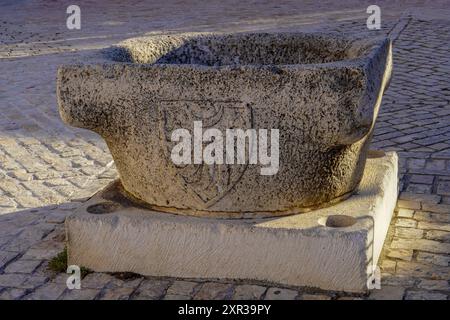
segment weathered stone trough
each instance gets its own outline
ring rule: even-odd
[[[252,34],[165,36],[133,39],[125,42],[110,51],[112,58],[125,63],[62,66],[58,73],[58,101],[62,118],[68,124],[96,131],[106,140],[119,172],[122,185],[128,194],[160,211],[211,217],[232,217],[275,216],[308,211],[335,203],[352,194],[362,177],[369,143],[383,93],[391,76],[391,45],[388,39],[373,40],[350,38],[328,34],[280,33],[256,33]],[[171,159],[171,148],[176,144],[170,141],[172,130],[183,128],[193,132],[194,121],[202,121],[204,129],[215,128],[221,131],[231,128],[279,130],[279,168],[275,175],[261,175],[262,164],[202,164],[175,165]]]
[[[292,286],[305,286],[337,291],[364,292],[378,260],[397,199],[397,157],[395,153],[373,152],[368,149],[383,94],[390,80],[392,64],[391,41],[350,38],[329,34],[280,33],[257,33],[225,35],[182,35],[131,39],[107,51],[114,60],[104,65],[84,65],[62,66],[58,73],[58,102],[63,120],[71,125],[95,131],[105,138],[121,177],[84,203],[66,221],[69,264],[84,266],[99,272],[133,272],[146,275],[190,278],[241,279]],[[248,144],[246,161],[206,162],[205,151],[212,145],[226,144],[226,149],[214,148],[214,159],[228,159],[228,145],[221,135],[229,129],[257,130],[257,161],[252,162]],[[190,134],[186,163],[174,162],[173,153],[180,141],[172,138],[181,129]],[[262,145],[264,128],[271,132],[268,152]],[[271,162],[261,161],[260,149],[271,155]],[[208,130],[215,132],[214,139],[204,139]],[[200,138],[195,134],[201,122]],[[232,144],[231,150],[238,152],[238,147]],[[273,140],[275,130],[280,138]]]

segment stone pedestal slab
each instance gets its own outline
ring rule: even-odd
[[[397,157],[396,153],[370,152],[361,182],[355,194],[338,204],[306,213],[282,217],[251,219],[223,219],[194,217],[157,212],[130,201],[122,194],[120,183],[116,182],[96,194],[66,220],[68,243],[69,264],[84,266],[99,272],[133,272],[145,275],[196,278],[244,279],[290,286],[306,286],[329,290],[353,292],[363,292],[367,290],[366,283],[373,266],[377,263],[396,203],[397,195]]]

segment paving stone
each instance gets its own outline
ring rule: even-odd
[[[446,253],[450,252],[450,243],[444,243],[436,241],[425,239],[394,239],[391,244],[391,248],[402,249],[406,249],[419,250],[431,252],[436,253]]]
[[[287,289],[280,288],[274,287],[272,287],[267,290],[265,297],[265,300],[293,300],[299,295],[298,291]]]
[[[80,289],[66,290],[63,294],[59,299],[64,300],[92,300],[97,297],[100,293],[100,290],[96,289],[82,288]]]
[[[450,215],[447,214],[435,213],[420,211],[416,211],[414,215],[414,219],[420,221],[435,222],[450,223]]]
[[[102,294],[99,298],[101,300],[128,300],[135,289],[134,288],[124,287],[114,287],[112,288],[106,288]]]
[[[18,252],[23,252],[28,249],[32,246],[35,245],[53,229],[54,229],[54,225],[44,224],[38,224],[36,225],[30,226],[23,228],[21,232],[15,237],[14,241],[11,241],[8,245],[4,247],[6,250]]]
[[[168,280],[147,279],[142,281],[137,289],[133,295],[132,299],[141,300],[154,300],[161,299],[164,295],[168,289],[172,282]]]
[[[114,287],[112,286],[120,287],[131,288],[136,289],[141,283],[144,279],[142,276],[136,275],[134,275],[130,278],[119,278],[115,277],[108,285],[108,287]]]
[[[64,242],[66,237],[64,225],[56,225],[54,229],[54,230],[47,234],[43,240],[46,241],[51,240],[57,242]],[[54,221],[55,217],[56,216],[51,215],[47,215],[45,218],[46,223],[47,222]],[[58,223],[60,222],[56,222],[54,223]]]
[[[448,280],[424,280],[426,279],[419,281],[418,288],[429,290],[437,290],[450,292],[450,286]]]
[[[14,200],[20,205],[23,207],[28,208],[32,208],[39,207],[42,203],[42,201],[36,197],[35,197],[30,194],[22,193],[14,196]]]
[[[59,242],[51,240],[47,240],[41,242],[27,250],[24,255],[24,258],[29,259],[50,260],[64,250],[64,243]]]
[[[256,285],[239,285],[235,287],[234,292],[232,299],[235,300],[260,300],[266,290],[266,287],[264,287]]]
[[[3,208],[12,208],[16,207],[16,204],[12,198],[8,196],[2,195],[0,193],[0,207]],[[0,178],[1,180],[1,175]]]
[[[428,211],[436,213],[442,213],[446,214],[450,213],[450,205],[446,204],[437,204],[423,203],[423,209],[424,211]]]
[[[16,261],[15,261],[7,266],[5,270],[6,273],[22,273],[29,274],[33,273],[36,269],[42,262],[41,260],[32,260],[20,259]]]
[[[417,261],[422,262],[428,263],[440,266],[448,267],[450,263],[450,257],[431,253],[419,252],[417,256]]]
[[[331,297],[326,295],[316,294],[318,295],[312,294],[302,294],[301,297],[302,300],[331,300]]]
[[[433,183],[434,177],[433,175],[412,175],[409,182],[421,184],[426,184],[430,185]]]
[[[400,286],[392,286],[382,285],[380,289],[371,290],[368,299],[373,300],[402,300],[405,293],[405,288]]]
[[[190,300],[193,298],[190,296],[180,295],[166,294],[163,298],[163,300]]]
[[[415,285],[417,281],[416,277],[411,276],[413,275],[403,274],[399,274],[391,275],[382,273],[381,282],[381,287],[385,286],[404,287],[411,287]]]
[[[397,206],[401,208],[414,209],[412,210],[419,209],[420,211],[421,207],[421,203],[418,201],[405,200],[399,199],[401,200],[398,200]]]
[[[409,183],[408,188],[407,186],[407,191],[416,193],[417,194],[427,194],[431,193],[432,187],[431,185],[419,184]]]
[[[440,293],[431,292],[427,291],[408,291],[405,297],[406,300],[445,300],[447,299],[447,295]]]
[[[0,236],[0,248],[1,248],[7,244],[9,242],[13,240],[13,236],[5,235],[7,236]]]
[[[385,260],[381,261],[380,267],[383,272],[394,273],[396,268],[396,261],[384,259]]]
[[[426,231],[425,236],[426,239],[441,241],[450,242],[450,232],[441,231],[433,230],[429,230],[431,231]]]
[[[45,276],[51,278],[52,278],[55,276],[55,272],[49,269],[49,261],[47,260],[43,260],[41,264],[37,267],[33,274],[34,275]]]
[[[391,258],[402,259],[400,260],[410,261],[412,260],[413,252],[413,250],[403,249],[388,249],[387,256]]]
[[[418,278],[424,277],[422,278],[445,279],[449,279],[449,271],[448,266],[444,267],[440,267],[422,263],[398,261],[396,270],[397,274],[402,275],[406,275]]]
[[[449,224],[441,223],[420,222],[418,224],[418,228],[420,229],[433,230],[437,230],[450,232],[450,226]]]
[[[8,288],[0,292],[0,300],[17,300],[23,297],[27,292],[27,290],[26,289]]]
[[[425,167],[426,161],[425,159],[416,159],[410,158],[412,159],[408,159],[407,166],[408,164],[408,168],[417,169],[421,169]]]
[[[414,202],[419,202],[428,204],[432,205],[433,204],[437,204],[441,201],[441,196],[432,194],[419,194],[404,192],[402,192],[399,197],[400,200],[402,200]],[[421,208],[416,208],[418,209],[420,209]],[[416,209],[415,208],[411,208],[414,209]]]
[[[49,282],[50,283],[52,283],[64,286],[66,287],[67,286],[67,282],[68,278],[70,275],[66,273],[59,273],[57,274],[52,276]]]
[[[437,186],[437,194],[442,195],[450,196],[450,181],[441,181],[443,182],[439,182]]]
[[[26,296],[25,297],[26,300],[55,300],[59,298],[63,293],[66,290],[68,290],[65,284],[49,283],[45,284]]]
[[[95,289],[99,289],[99,290],[103,288],[109,283],[114,280],[114,277],[108,274],[104,273],[91,273],[87,275],[81,280],[81,287],[84,288]]]
[[[215,299],[218,300],[230,298],[232,292],[233,286],[229,284],[220,283],[214,282],[207,282],[202,284],[199,290],[194,297],[194,300],[211,300]]]
[[[450,159],[450,149],[446,149],[448,150],[443,150],[439,152],[434,153],[430,156],[433,158],[439,158],[446,159]]]
[[[29,181],[33,179],[33,175],[27,172],[27,171],[23,169],[19,169],[8,173],[9,176],[16,179],[20,181]]]
[[[13,260],[19,255],[17,252],[1,251],[0,252],[0,269],[2,269],[9,263]]]
[[[183,281],[175,280],[170,286],[167,290],[166,295],[185,296],[189,297],[194,293],[194,289],[200,284],[196,282],[187,281]]]
[[[419,239],[422,238],[423,234],[423,230],[411,228],[396,227],[398,228],[395,228],[395,236],[401,238]]]
[[[444,170],[445,170],[446,166],[446,164],[445,160],[441,160],[433,159],[432,160],[428,160],[426,164],[426,169],[439,171]]]
[[[418,223],[414,220],[410,219],[399,218],[396,223],[396,227],[414,228],[415,228],[417,224]]]
[[[338,300],[352,300],[350,301],[357,300],[364,300],[360,297],[350,296],[342,296],[337,299]]]
[[[0,287],[10,287],[23,288],[22,284],[23,284],[28,277],[28,275],[20,274],[0,274]]]
[[[406,218],[412,218],[414,214],[414,210],[402,208],[399,208],[397,213],[397,217]]]

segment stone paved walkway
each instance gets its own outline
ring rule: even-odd
[[[365,26],[365,6],[355,1],[346,1],[338,8],[299,1],[285,2],[278,5],[262,2],[250,7],[237,2],[226,6],[215,0],[207,7],[194,1],[187,11],[174,2],[166,1],[164,6],[150,5],[138,1],[127,6],[117,3],[106,6],[99,2],[88,2],[85,17],[81,0],[83,30],[72,33],[66,29],[64,19],[65,7],[42,1],[6,1],[0,8],[0,189],[0,299],[225,299],[448,299],[450,294],[450,91],[449,83],[450,63],[450,22],[443,11],[411,10],[410,14],[401,14],[407,8],[382,2],[383,30],[370,32]],[[253,283],[173,279],[91,273],[82,280],[82,290],[67,290],[65,283],[67,274],[55,274],[47,269],[48,261],[64,249],[63,220],[80,202],[116,176],[115,166],[105,169],[112,159],[103,141],[94,133],[64,126],[57,112],[55,93],[55,78],[57,65],[89,60],[101,62],[103,58],[98,49],[123,39],[145,33],[176,32],[190,30],[257,30],[281,29],[328,30],[365,33],[369,36],[389,33],[397,38],[394,45],[394,73],[391,85],[384,98],[371,148],[397,151],[400,157],[401,192],[395,217],[392,222],[380,263],[382,271],[382,289],[372,291],[369,296],[349,296],[341,293],[321,292],[304,288],[276,288]],[[417,1],[417,5],[445,7],[446,1]]]

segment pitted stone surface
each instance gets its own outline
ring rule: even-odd
[[[234,217],[272,216],[302,212],[333,203],[349,196],[361,179],[373,128],[384,91],[391,76],[391,42],[386,39],[347,38],[337,34],[307,33],[244,33],[225,35],[198,35],[153,37],[149,39],[135,40],[118,47],[130,54],[129,59],[152,64],[117,64],[97,66],[62,66],[58,72],[58,101],[62,118],[66,123],[95,131],[105,139],[116,163],[124,189],[135,197],[163,211],[192,215]],[[171,141],[171,135],[177,128],[195,132],[194,121],[202,121],[204,129],[213,128],[224,132],[228,129],[279,130],[279,169],[272,175],[262,174],[265,164],[252,164],[246,154],[247,164],[173,164],[171,152],[176,143]],[[139,57],[139,52],[148,52],[148,57]],[[224,149],[219,156],[227,159]],[[207,144],[203,142],[204,153]]]
[[[315,33],[311,34],[291,33],[239,33],[235,34],[191,33],[187,34],[144,37],[128,39],[112,47],[104,52],[115,61],[148,64],[180,64],[214,66],[237,65],[253,65],[257,66],[268,65],[274,66],[281,65],[320,64],[358,58],[366,55],[368,50],[372,50],[371,45],[378,44],[367,42],[361,38],[350,40],[336,34],[330,35]]]

